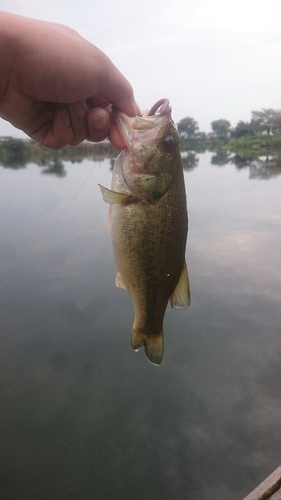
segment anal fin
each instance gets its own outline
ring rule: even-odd
[[[172,308],[179,309],[187,308],[190,304],[190,287],[188,273],[186,263],[184,263],[184,267],[174,291],[170,298],[170,303]]]

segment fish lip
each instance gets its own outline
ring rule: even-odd
[[[160,128],[161,128],[167,124],[171,118],[171,107],[169,106],[163,111],[156,111],[154,115],[149,115],[149,110],[142,111],[142,114],[134,117],[130,117],[123,112],[113,107],[113,112],[114,120],[128,150],[132,150],[137,143],[143,143],[147,142],[148,144],[154,141],[158,134]],[[154,128],[154,134],[152,132]]]

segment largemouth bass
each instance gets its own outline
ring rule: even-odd
[[[185,252],[188,224],[185,189],[177,131],[171,117],[171,110],[168,99],[161,99],[150,110],[132,118],[119,111],[114,111],[115,121],[127,147],[119,155],[114,164],[111,190],[100,185],[104,201],[110,204],[109,225],[111,230],[113,249],[117,270],[116,285],[127,290],[133,301],[135,316],[130,344],[136,350],[144,347],[147,358],[153,363],[158,365],[162,362],[164,344],[163,337],[163,322],[168,300],[173,308],[185,308],[190,304],[189,282],[185,258]]]

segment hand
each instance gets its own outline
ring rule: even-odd
[[[134,99],[132,87],[104,53],[81,37],[78,33],[67,27],[1,12],[0,17],[0,43],[4,49],[5,56],[0,56],[0,103],[0,115],[35,140],[45,146],[56,149],[69,145],[75,145],[86,139],[93,141],[100,141],[109,136],[110,141],[120,150],[126,146],[112,118],[111,104],[130,116],[134,116],[140,112]]]

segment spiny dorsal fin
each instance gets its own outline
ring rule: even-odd
[[[170,301],[171,307],[175,308],[176,309],[182,309],[188,307],[190,304],[190,290],[188,273],[186,263],[184,263],[184,267],[174,291],[171,297],[170,296]]]

